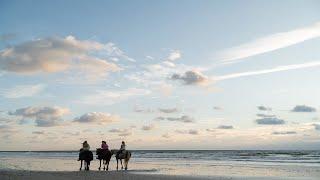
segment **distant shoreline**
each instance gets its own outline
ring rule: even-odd
[[[234,149],[225,150],[213,149],[212,150],[206,149],[201,149],[197,150],[193,149],[156,149],[130,149],[130,151],[151,151],[149,152],[156,151],[182,151],[180,152],[187,151],[224,151],[292,151],[319,151],[319,149],[313,149],[299,150],[301,149],[291,150],[282,149],[276,150],[267,150],[259,149],[253,150],[255,149],[248,150],[242,149],[238,150]],[[7,150],[0,150],[0,152],[78,152],[78,150],[18,150],[20,151],[14,150],[15,151]],[[90,151],[96,151],[96,149],[95,148]]]

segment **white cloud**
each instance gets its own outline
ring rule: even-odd
[[[233,129],[235,128],[231,125],[221,125],[216,128],[218,129]]]
[[[167,117],[166,120],[171,121],[181,122],[186,123],[192,123],[194,122],[194,118],[193,118],[189,116],[183,115],[185,116],[177,117]],[[157,120],[163,120],[159,118],[161,117],[158,117]]]
[[[161,136],[164,138],[170,138],[171,137],[169,133],[166,133]]]
[[[290,70],[307,68],[312,67],[316,67],[320,66],[320,61],[316,61],[307,63],[300,64],[296,64],[281,66],[273,67],[275,68],[261,70],[244,72],[238,73],[234,73],[220,76],[212,77],[213,80],[218,81],[230,79],[242,77],[259,75],[264,74],[272,73],[277,72],[286,71]]]
[[[176,130],[175,132],[179,134],[183,134],[198,135],[200,132],[198,130],[192,129],[188,129],[190,130]]]
[[[83,100],[79,101],[80,103],[89,104],[98,104],[109,105],[117,103],[128,99],[134,97],[139,96],[143,96],[151,94],[151,92],[150,90],[134,88],[130,88],[125,90],[109,91],[100,90],[91,95],[88,95],[81,99]]]
[[[142,126],[142,128],[141,129],[145,131],[148,131],[154,129],[156,126],[153,124],[149,124],[151,125],[146,125]]]
[[[74,119],[74,122],[83,123],[89,123],[106,124],[111,123],[119,120],[120,118],[117,116],[106,113],[98,112],[92,112],[84,114],[83,115]]]
[[[172,50],[167,58],[168,61],[175,61],[181,58],[182,55],[180,51],[178,50]]]
[[[0,95],[6,98],[15,98],[30,97],[36,95],[40,93],[44,90],[46,86],[43,84],[38,84],[34,85],[19,85],[12,88],[4,89],[0,89]]]
[[[234,61],[240,59],[265,53],[279,49],[294,45],[311,39],[318,38],[320,35],[320,23],[316,23],[310,26],[297,29],[291,31],[278,33],[263,37],[241,45],[225,50],[217,54],[216,59],[224,61]]]
[[[272,108],[264,106],[257,106],[258,109],[262,111],[271,111],[272,109]]]
[[[152,109],[148,108],[143,108],[137,105],[134,107],[134,112],[141,113],[153,113],[154,111]]]
[[[172,67],[172,68],[176,66],[175,64],[169,61],[166,61],[162,62],[165,66]]]
[[[174,113],[178,112],[178,109],[176,108],[159,108],[159,111],[163,113]]]
[[[13,112],[9,112],[9,115],[12,115],[21,117],[24,119],[34,119],[36,124],[36,126],[43,127],[48,127],[55,126],[59,125],[59,122],[65,114],[69,113],[69,109],[56,106],[52,107],[45,106],[41,107],[29,107],[18,109]]]
[[[108,72],[120,71],[120,69],[116,64],[108,62],[106,60],[98,58],[92,55],[92,52],[105,50],[105,45],[94,41],[78,40],[72,36],[68,36],[64,38],[54,37],[39,39],[30,41],[10,47],[0,51],[0,70],[21,74],[49,73],[65,71],[69,70],[86,72],[90,74],[94,72],[99,76],[104,75]]]
[[[218,106],[214,106],[213,109],[216,110],[222,110],[223,108]]]
[[[256,116],[264,118],[271,118],[276,116],[272,114],[265,114],[259,113],[257,114],[256,115]]]
[[[192,71],[187,71],[183,74],[176,74],[178,73],[173,74],[170,78],[172,80],[177,80],[181,81],[186,85],[193,85],[195,84],[204,85],[208,83],[208,77],[204,75],[200,72],[199,71],[191,70]]]
[[[115,128],[116,129],[112,129],[108,131],[112,133],[117,133],[119,137],[120,136],[129,136],[133,134],[132,129],[132,128],[123,129]]]
[[[104,49],[107,54],[108,57],[114,61],[118,61],[120,59],[124,59],[131,62],[137,62],[132,58],[131,58],[125,54],[122,50],[113,43],[111,42],[108,43],[104,45]]]
[[[288,135],[297,134],[297,132],[295,131],[276,131],[271,134],[276,135]]]
[[[319,130],[320,132],[320,124],[311,124],[314,126],[315,130]]]

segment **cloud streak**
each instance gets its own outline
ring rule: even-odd
[[[12,88],[4,89],[0,89],[0,95],[6,98],[15,98],[30,97],[35,95],[38,94],[44,90],[46,86],[42,84],[38,84],[34,85],[19,85]]]
[[[310,26],[301,28],[295,29],[291,31],[277,33],[266,36],[252,41],[223,51],[217,54],[216,58],[220,60],[225,62],[229,62],[249,57],[269,52],[279,49],[294,45],[309,40],[320,37],[320,24],[319,22]]]
[[[266,69],[254,71],[250,71],[238,73],[234,73],[220,76],[213,77],[212,79],[215,81],[220,81],[224,80],[237,78],[251,76],[266,74],[277,72],[287,71],[289,70],[302,69],[307,68],[316,67],[320,66],[320,61],[314,61],[312,62],[305,63],[299,64],[295,64],[282,66],[278,66],[270,69]]]

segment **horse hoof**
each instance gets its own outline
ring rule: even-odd
[[[127,170],[127,168],[124,169]]]

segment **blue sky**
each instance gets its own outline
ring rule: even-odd
[[[101,139],[105,139],[113,147],[117,147],[121,140],[127,141],[131,149],[315,149],[320,147],[319,137],[320,127],[318,108],[320,97],[317,82],[319,76],[320,56],[318,52],[320,45],[320,19],[319,2],[315,1],[222,1],[155,1],[135,1],[34,1],[0,1],[0,134],[2,150],[22,150],[77,149],[80,142],[86,139],[94,146],[98,146]],[[46,141],[52,141],[50,145],[42,143]],[[62,140],[67,143],[55,145]]]

